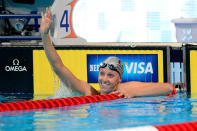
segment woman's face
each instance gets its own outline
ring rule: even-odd
[[[121,79],[119,73],[115,71],[111,70],[107,67],[105,68],[100,68],[98,80],[100,86],[100,90],[101,94],[107,94],[111,93],[111,92],[116,90],[118,85],[121,81]]]

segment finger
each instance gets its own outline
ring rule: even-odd
[[[44,14],[42,10],[41,13],[41,17],[44,18]]]
[[[48,13],[48,6],[46,9],[46,13]]]
[[[43,11],[41,13],[41,23],[43,23],[45,21],[45,17]]]
[[[124,96],[124,93],[120,92],[118,95],[119,97]]]
[[[49,12],[50,17],[52,17],[52,7],[50,5]]]
[[[46,16],[49,17],[49,10],[47,6],[46,11]]]
[[[127,94],[126,93],[124,98],[129,98],[129,95]]]
[[[51,8],[50,6],[48,9],[47,7],[47,17],[50,19],[52,19],[52,15]]]
[[[116,91],[114,91],[109,94],[118,94],[120,92]]]
[[[51,23],[51,19],[47,18],[45,20],[46,24],[50,24]]]

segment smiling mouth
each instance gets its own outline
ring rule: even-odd
[[[109,83],[105,84],[104,83],[100,83],[100,87],[102,88],[106,88],[107,87],[111,85]]]
[[[109,85],[102,84],[101,87],[102,88],[104,88]]]
[[[104,83],[106,82],[100,82],[100,85],[109,85],[111,83],[108,82]]]
[[[101,80],[99,82],[100,87],[103,88],[110,86],[112,84],[109,82],[105,82]]]

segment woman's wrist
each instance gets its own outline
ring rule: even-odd
[[[48,35],[48,31],[44,31],[46,32],[40,32],[41,36],[47,36]]]

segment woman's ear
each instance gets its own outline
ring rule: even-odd
[[[119,82],[120,84],[122,80],[120,76]]]

